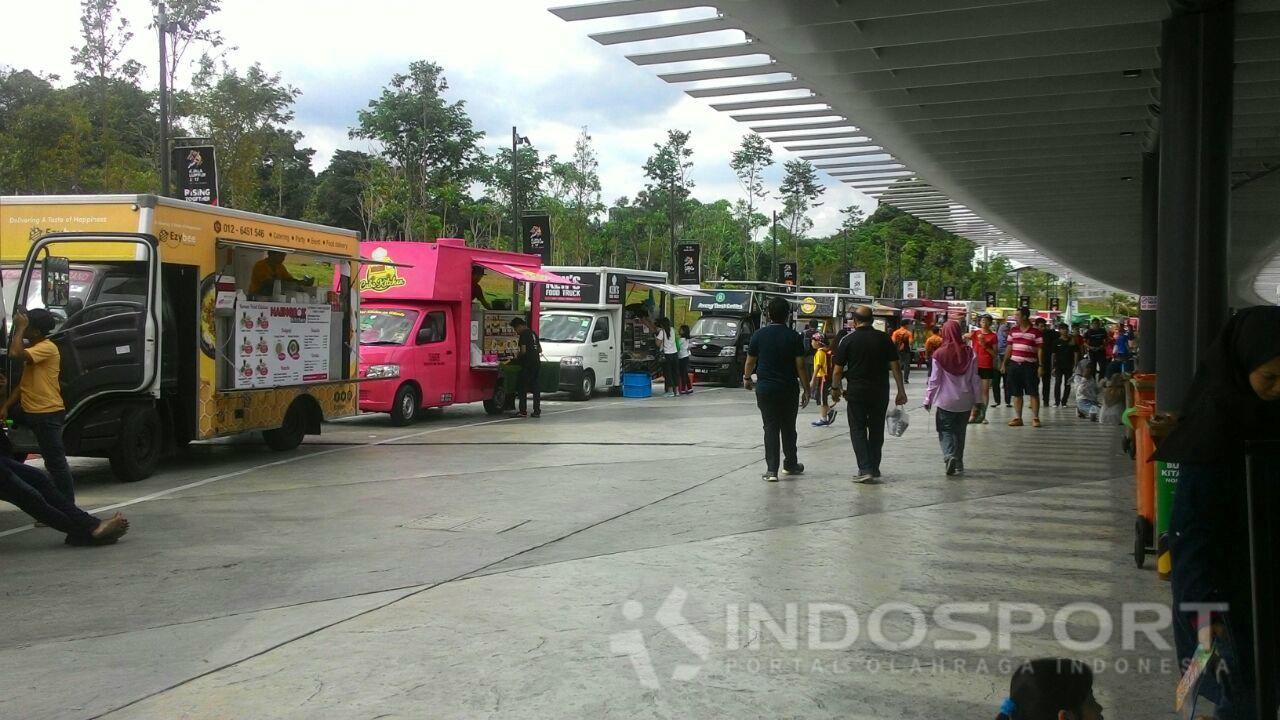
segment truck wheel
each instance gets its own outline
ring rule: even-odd
[[[158,465],[163,445],[162,429],[159,417],[154,408],[142,407],[127,412],[122,421],[119,439],[109,455],[110,467],[119,482],[134,482],[142,480],[150,476]]]
[[[502,413],[505,408],[507,399],[506,387],[504,381],[500,378],[496,384],[492,398],[483,401],[483,406],[486,413],[490,415],[497,415]]]
[[[268,447],[275,451],[287,451],[295,449],[301,444],[306,434],[307,420],[307,410],[302,403],[295,400],[286,413],[280,428],[272,430],[266,430],[262,432],[263,438]]]
[[[725,377],[724,386],[728,388],[738,388],[742,386],[743,380],[743,371],[741,367],[735,364],[729,371]]]
[[[595,386],[595,379],[592,371],[588,370],[583,373],[582,379],[572,394],[573,400],[582,401],[590,400],[594,392]]]
[[[417,391],[408,383],[400,387],[395,396],[390,414],[393,425],[404,426],[413,422],[419,413],[420,402]]]

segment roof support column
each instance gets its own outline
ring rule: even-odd
[[[1164,316],[1166,332],[1157,336],[1157,400],[1160,410],[1178,410],[1190,386],[1199,357],[1228,318],[1227,265],[1230,230],[1230,171],[1233,85],[1233,4],[1230,0],[1185,2],[1176,4],[1191,11],[1175,15],[1164,22],[1162,45],[1157,282],[1160,310]]]
[[[1146,309],[1148,298],[1155,298],[1158,294],[1158,231],[1159,209],[1159,147],[1143,154],[1141,202],[1140,299],[1139,321],[1141,338],[1146,341],[1140,348],[1137,363],[1137,372],[1156,373],[1158,352],[1158,320],[1156,311]]]

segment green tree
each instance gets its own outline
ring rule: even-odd
[[[134,60],[126,59],[122,61],[124,50],[133,36],[127,19],[118,15],[117,0],[81,0],[81,14],[80,21],[82,45],[72,47],[72,64],[76,66],[75,77],[81,82],[96,81],[123,80],[136,81],[143,69],[141,64]]]
[[[732,154],[730,164],[744,192],[744,197],[733,206],[742,230],[743,244],[740,255],[744,258],[750,254],[749,250],[756,229],[767,224],[767,219],[757,211],[760,202],[768,196],[764,185],[763,172],[774,163],[772,147],[757,134],[750,133],[743,136],[739,146]]]
[[[302,139],[301,133],[280,128],[273,128],[264,132],[262,157],[258,167],[258,195],[252,209],[268,214],[300,220],[305,214],[315,182],[315,175],[311,169],[311,163],[315,150],[297,145]]]
[[[373,157],[363,152],[348,150],[336,150],[328,166],[318,175],[307,205],[306,218],[313,222],[360,231],[364,227],[359,210],[359,198],[366,186]]]
[[[795,244],[796,259],[799,263],[799,241],[814,225],[807,215],[810,209],[821,204],[815,201],[825,193],[825,187],[819,182],[815,167],[806,160],[796,159],[784,164],[784,178],[780,187],[780,198],[783,202],[783,211],[786,227]]]
[[[651,207],[665,211],[669,237],[668,257],[670,272],[675,273],[675,246],[684,203],[689,197],[694,183],[691,177],[693,149],[689,147],[690,132],[668,129],[666,142],[654,144],[655,152],[646,161],[643,167],[647,182],[645,191]]]
[[[389,85],[358,114],[358,125],[350,131],[350,137],[370,140],[378,143],[384,156],[398,168],[411,195],[412,202],[402,207],[405,213],[401,229],[404,238],[423,237],[413,229],[422,225],[430,207],[440,208],[440,217],[447,217],[448,206],[457,202],[457,193],[450,190],[482,177],[482,154],[478,145],[483,133],[476,131],[462,101],[449,102],[443,97],[448,85],[440,66],[427,61],[416,61],[410,64],[408,73],[394,75]]]
[[[209,19],[221,10],[221,0],[152,0],[153,10],[158,17],[159,6],[163,2],[171,31],[165,34],[167,67],[163,68],[169,88],[176,88],[177,75],[188,52],[196,48],[203,47],[206,55],[224,47],[225,41],[220,31],[209,27]]]

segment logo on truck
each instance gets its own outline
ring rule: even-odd
[[[366,266],[364,277],[360,279],[358,286],[359,291],[385,292],[393,288],[405,285],[407,281],[399,275],[396,267],[392,265],[370,264]],[[388,252],[385,248],[377,247],[371,254],[371,259],[376,262],[392,262]]]

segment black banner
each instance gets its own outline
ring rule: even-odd
[[[821,317],[826,318],[836,316],[836,304],[834,296],[825,295],[823,296],[803,296],[792,302],[793,307],[799,317],[812,318]]]
[[[620,274],[614,273],[608,273],[605,294],[604,303],[611,305],[619,305],[624,304],[624,297],[626,290],[626,277]]]
[[[1027,295],[1020,295],[1019,298],[1018,308],[1030,308],[1031,302],[1031,298]]]
[[[600,304],[601,290],[599,283],[599,275],[595,273],[583,275],[568,273],[559,274],[580,284],[578,285],[565,285],[550,283],[540,285],[542,302],[590,305]]]
[[[549,214],[542,213],[540,214],[525,214],[521,220],[521,229],[523,241],[523,250],[524,254],[538,255],[541,259],[542,264],[549,265],[552,261],[552,238]]]
[[[700,276],[700,245],[695,243],[685,243],[678,246],[679,269],[676,280],[676,285],[699,285],[701,281]]]
[[[171,152],[171,161],[175,174],[179,192],[178,197],[186,201],[218,206],[218,181],[214,146],[186,146],[173,148]]]
[[[1050,311],[1060,311],[1060,299],[1057,297],[1050,297],[1049,300],[1049,307],[1048,305]]]
[[[691,310],[706,313],[727,313],[748,314],[751,309],[751,292],[739,290],[713,290],[708,292],[707,296],[691,297],[690,302]]]
[[[997,293],[993,292],[985,292],[984,297],[986,306],[991,307],[996,307],[998,300]]]
[[[778,282],[790,286],[790,291],[794,293],[794,289],[797,284],[798,263],[794,262],[783,262],[778,265]]]
[[[957,292],[955,286],[944,286],[943,291],[943,299],[945,300],[952,301],[957,300]]]

